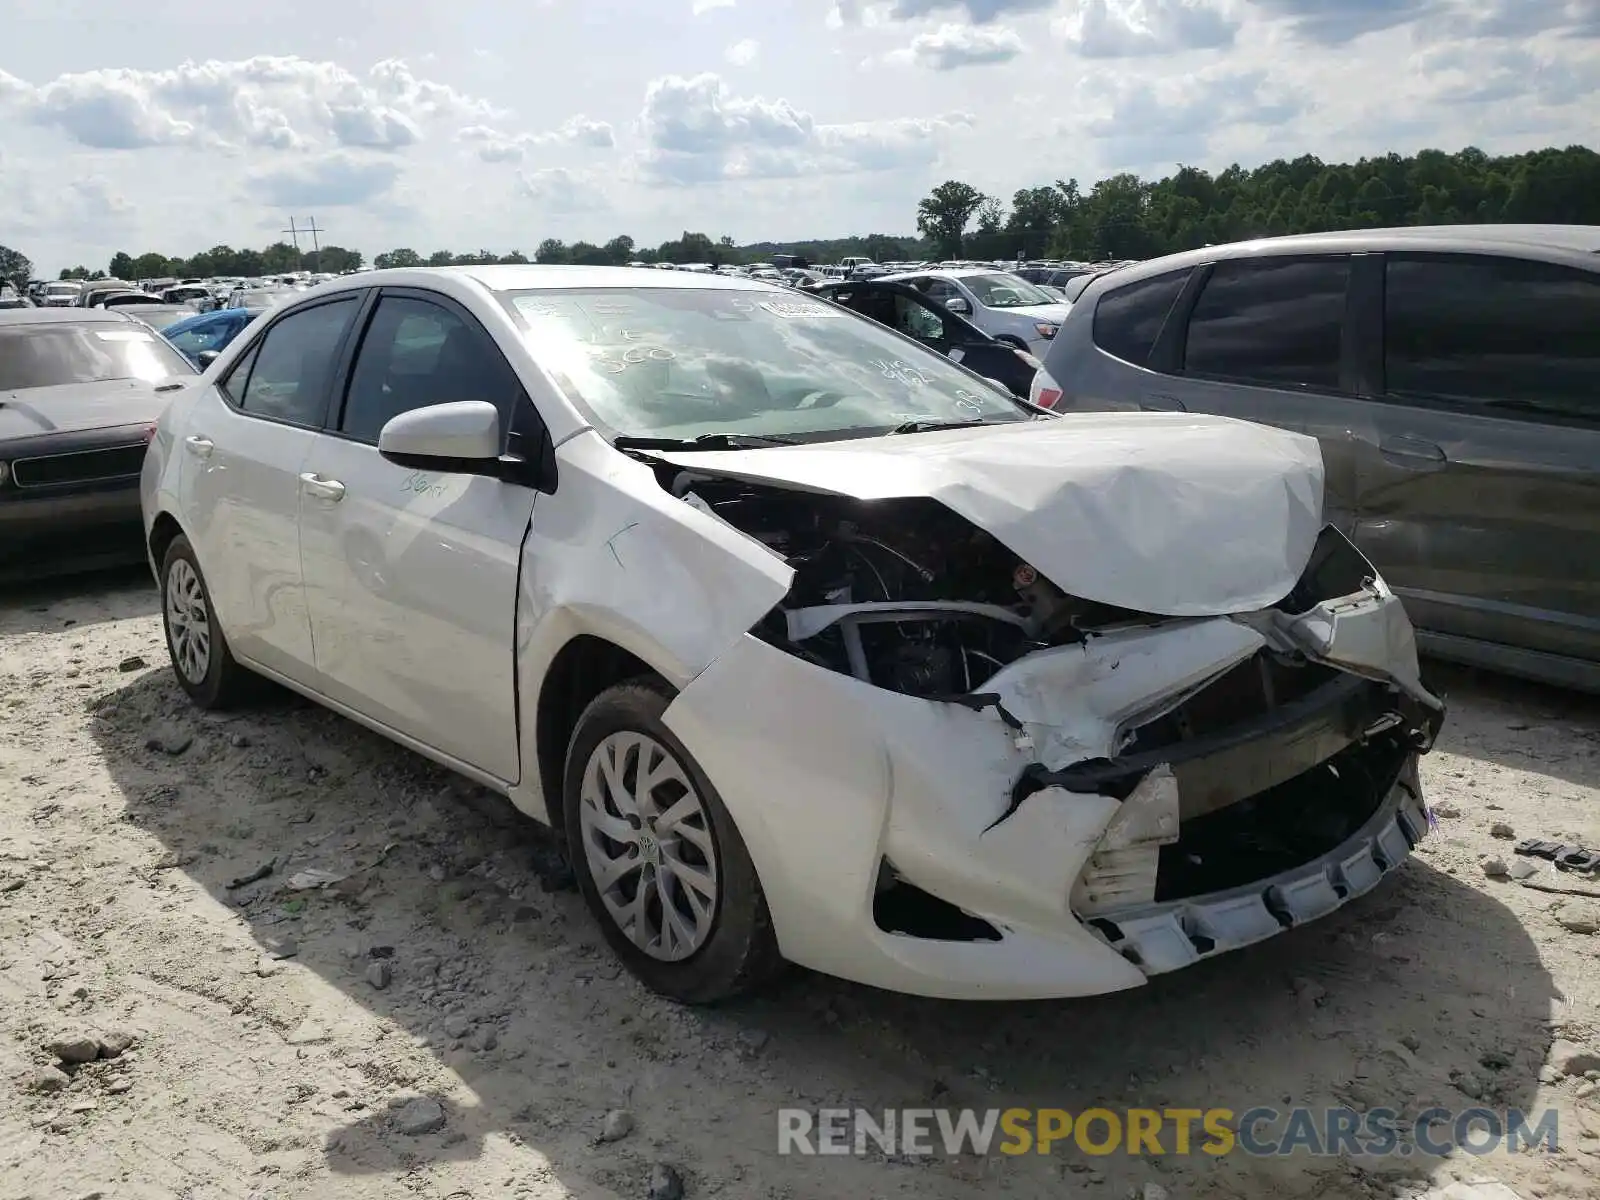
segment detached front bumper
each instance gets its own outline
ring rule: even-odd
[[[1112,992],[1306,923],[1365,893],[1401,864],[1428,829],[1416,765],[1437,734],[1443,707],[1416,682],[1415,655],[1400,604],[1339,539],[1315,570],[1359,587],[1297,611],[1158,622],[1027,655],[1001,670],[975,694],[946,701],[907,696],[822,668],[748,634],[688,684],[664,717],[719,790],[757,866],[782,952],[793,962],[862,983],[929,996],[974,999],[1053,998]],[[1262,690],[1252,715],[1240,716],[1254,679]]]

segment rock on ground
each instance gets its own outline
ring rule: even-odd
[[[408,1101],[395,1111],[394,1118],[395,1127],[402,1133],[409,1136],[420,1136],[435,1132],[443,1128],[446,1121],[444,1109],[438,1101],[428,1097],[421,1097]]]

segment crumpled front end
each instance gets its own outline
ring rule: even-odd
[[[719,788],[759,871],[783,954],[813,969],[896,990],[955,998],[1037,998],[1092,994],[1140,985],[1150,976],[1250,944],[1327,913],[1377,885],[1427,832],[1416,761],[1435,739],[1443,707],[1420,685],[1409,623],[1368,562],[1332,527],[1323,531],[1297,588],[1274,607],[1231,616],[1161,617],[1073,600],[1021,562],[1004,569],[1010,600],[976,582],[987,547],[977,538],[940,562],[934,516],[908,524],[924,542],[890,544],[852,523],[781,551],[797,568],[796,590],[772,615],[683,689],[665,718]],[[957,562],[969,575],[954,598],[926,594]]]

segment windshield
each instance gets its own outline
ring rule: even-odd
[[[632,436],[687,440],[710,435],[792,438],[869,435],[915,422],[1008,422],[1032,417],[997,387],[882,327],[825,302],[784,290],[641,289],[545,290],[504,293],[507,305],[524,323],[531,351],[578,405],[611,431]]]
[[[1029,282],[1011,274],[990,274],[960,277],[960,282],[972,292],[981,304],[993,308],[1009,308],[1052,303],[1051,297]]]
[[[176,375],[193,375],[193,368],[150,329],[120,324],[90,325],[54,324],[0,327],[0,391],[115,380],[135,379],[153,382]]]
[[[78,295],[81,291],[80,285],[73,283],[49,283],[44,290],[47,295]]]

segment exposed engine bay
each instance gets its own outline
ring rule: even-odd
[[[870,503],[715,479],[684,472],[671,481],[673,493],[730,524],[783,557],[796,572],[792,591],[755,633],[815,663],[887,689],[925,698],[949,698],[976,689],[1005,665],[1037,649],[1080,642],[1100,629],[1159,619],[1070,597],[1000,543],[939,503],[926,499],[887,500]]]

